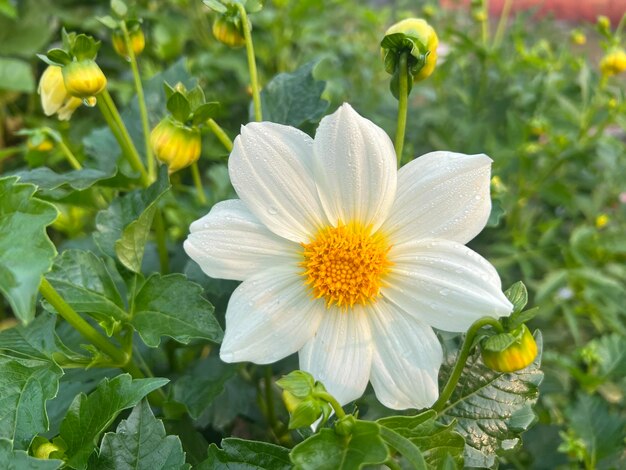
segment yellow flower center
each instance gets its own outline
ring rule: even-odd
[[[379,233],[371,234],[370,228],[357,223],[340,224],[336,227],[327,227],[320,230],[313,241],[302,244],[304,261],[300,264],[304,267],[305,284],[312,290],[313,297],[325,299],[327,308],[333,305],[344,308],[348,308],[358,304],[364,305],[372,301],[377,297],[385,275],[391,266],[387,256],[391,247],[384,236]]]

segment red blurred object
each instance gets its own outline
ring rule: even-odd
[[[511,13],[529,10],[536,9],[538,16],[554,15],[555,18],[564,20],[575,21],[588,21],[595,22],[599,15],[604,15],[610,18],[613,26],[616,26],[626,11],[626,0],[512,0]],[[502,10],[506,0],[489,0],[489,8],[490,14],[498,16]],[[445,7],[450,8],[469,5],[470,0],[441,0],[441,5]]]

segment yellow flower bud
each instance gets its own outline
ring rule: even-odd
[[[175,121],[171,118],[164,118],[152,131],[150,137],[150,142],[155,155],[159,161],[168,165],[170,174],[190,165],[199,159],[201,151],[201,138],[199,129],[195,127],[188,127]]]
[[[601,73],[605,76],[611,76],[616,75],[622,72],[626,71],[626,52],[622,49],[614,49],[614,50],[605,55],[601,61],[600,64]]]
[[[537,355],[538,349],[534,338],[526,325],[521,325],[522,331],[519,339],[502,351],[491,351],[483,349],[481,353],[484,364],[491,369],[500,372],[514,372],[525,368],[533,362]]]
[[[60,66],[50,65],[46,69],[42,75],[39,83],[38,92],[41,97],[41,102],[44,113],[49,116],[57,114],[59,120],[69,120],[75,109],[79,107],[82,103],[81,99],[71,96],[68,92],[64,84],[62,68]]]
[[[610,219],[608,215],[606,214],[601,214],[597,216],[595,220],[595,224],[596,228],[601,229],[603,228],[609,223]]]
[[[34,453],[34,457],[41,459],[49,459],[50,453],[61,450],[58,446],[50,442],[46,442],[37,447]]]
[[[41,139],[28,139],[27,146],[28,150],[42,152],[46,152],[50,151],[54,147],[54,143],[50,139],[45,138]]]
[[[137,56],[141,54],[145,47],[145,37],[141,28],[136,28],[129,31],[129,37],[134,55]],[[112,43],[115,50],[118,55],[125,59],[130,59],[123,32],[120,30],[116,30],[112,36]]]
[[[222,43],[228,46],[237,48],[245,45],[245,38],[243,33],[235,22],[229,18],[218,16],[213,23],[212,30],[213,36]]]
[[[574,45],[578,45],[580,46],[586,44],[587,39],[585,35],[585,34],[580,31],[572,31],[571,35],[570,36],[571,41]]]
[[[414,77],[414,82],[422,81],[430,76],[434,70],[437,62],[437,54],[438,38],[434,29],[423,19],[410,18],[401,21],[393,25],[386,31],[385,36],[398,33],[403,33],[408,36],[416,37],[424,46],[428,53],[423,67]]]
[[[81,98],[88,98],[97,95],[106,87],[107,81],[104,74],[94,60],[86,59],[78,62],[73,62],[63,67],[63,78],[66,89],[72,95]]]

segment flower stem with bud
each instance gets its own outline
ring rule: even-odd
[[[222,128],[218,125],[214,119],[211,118],[207,120],[206,124],[217,138],[222,144],[228,152],[231,152],[233,148],[233,142]]]
[[[262,121],[262,113],[260,95],[260,89],[258,83],[257,69],[252,39],[249,22],[245,8],[242,3],[236,3],[237,8],[241,17],[243,30],[246,46],[247,57],[252,91],[255,121],[259,122]]]
[[[73,153],[63,140],[58,140],[57,142],[62,152],[73,169],[77,170],[81,170],[82,166],[76,158]]]
[[[191,168],[192,176],[197,195],[198,202],[202,205],[206,205],[208,201],[207,200],[203,188],[200,174],[197,162],[193,162]]]
[[[394,146],[397,158],[398,168],[401,165],[404,142],[408,108],[408,97],[409,93],[408,86],[408,52],[404,52],[400,55],[399,64],[399,86],[397,126]]]

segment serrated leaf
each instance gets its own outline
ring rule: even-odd
[[[219,102],[210,102],[201,105],[194,111],[192,121],[192,125],[198,125],[206,122],[210,118],[215,117],[220,108]]]
[[[493,371],[484,366],[478,353],[468,359],[459,383],[448,404],[440,413],[440,419],[447,424],[457,421],[456,430],[466,439],[465,454],[465,465],[472,467],[492,467],[496,461],[496,455],[503,450],[509,450],[519,444],[521,440],[520,433],[528,428],[532,422],[527,419],[523,422],[519,419],[521,415],[527,416],[538,397],[538,387],[543,378],[543,374],[539,369],[541,359],[542,343],[541,333],[537,332],[535,336],[539,353],[534,362],[528,368],[512,373],[502,373]],[[444,384],[454,364],[455,354],[450,354],[440,372],[440,382]]]
[[[482,343],[482,348],[488,351],[501,352],[508,348],[510,346],[517,341],[521,339],[521,331],[517,334],[511,333],[501,333],[490,336]]]
[[[504,293],[507,298],[513,305],[514,308],[513,313],[521,312],[526,305],[528,301],[528,293],[526,287],[522,281],[518,281],[506,290]]]
[[[21,449],[27,449],[30,442],[34,435],[44,432],[48,429],[48,419],[45,406],[46,401],[52,399],[57,393],[59,380],[63,373],[62,369],[51,361],[29,360],[0,356],[0,438],[12,439],[14,448]]]
[[[51,191],[63,187],[67,187],[78,191],[87,189],[92,186],[97,182],[111,177],[115,175],[115,165],[107,170],[103,170],[92,168],[84,168],[80,170],[74,170],[63,173],[58,173],[47,167],[40,167],[28,170],[22,170],[12,173],[14,176],[18,176],[22,182],[35,184],[38,188],[38,191]]]
[[[94,235],[94,240],[102,251],[109,256],[117,256],[126,267],[135,272],[140,272],[145,244],[147,240],[158,200],[168,191],[170,186],[166,166],[162,166],[158,179],[148,188],[133,191],[120,198],[114,200],[108,209],[99,212],[96,218],[96,225],[97,231]]]
[[[43,311],[28,327],[20,325],[5,330],[0,332],[0,353],[5,352],[9,352],[11,356],[42,361],[52,361],[52,353],[57,350],[55,339],[55,325],[56,317],[52,314]]]
[[[214,308],[202,295],[202,287],[187,280],[185,276],[180,274],[174,274],[163,276],[156,274],[147,279],[135,297],[132,320],[131,322],[146,344],[151,347],[157,347],[160,343],[161,336],[168,336],[179,342],[186,344],[193,338],[204,339],[214,342],[220,342],[223,335],[223,331],[213,314]]]
[[[11,441],[0,437],[0,468],[11,470],[55,470],[61,468],[63,461],[59,460],[44,460],[35,458],[30,456],[24,450],[13,450],[12,448]]]
[[[174,118],[184,124],[188,118],[191,111],[190,103],[184,95],[176,90],[168,99],[167,102],[167,108]]]
[[[120,277],[112,266],[107,266],[102,259],[91,252],[76,250],[66,250],[61,256],[56,259],[52,271],[45,277],[62,296],[77,312],[88,314],[98,321],[106,323],[113,319],[119,321],[125,320],[127,316],[125,304],[117,287],[114,276]]]
[[[104,435],[97,461],[93,466],[94,469],[105,470],[177,470],[191,467],[185,463],[185,456],[180,439],[174,435],[167,436],[162,422],[155,418],[149,405],[146,400],[142,400],[134,408],[128,419],[121,421],[117,428],[116,433],[108,433]]]
[[[289,470],[293,467],[289,458],[289,449],[264,442],[253,441],[234,438],[226,438],[221,441],[221,449],[214,444],[210,445],[208,451],[208,458],[197,467],[198,470]]]
[[[24,323],[31,321],[34,317],[37,294],[42,275],[50,269],[56,250],[46,233],[45,228],[57,218],[57,209],[50,204],[32,197],[36,189],[33,185],[18,183],[16,177],[0,178],[0,291],[7,299],[16,317]]]
[[[380,434],[380,426],[374,422],[356,420],[349,436],[338,435],[335,430],[326,428],[295,446],[292,450],[290,457],[297,469],[308,470],[354,470],[362,468],[366,465],[382,464],[389,457],[388,450]]]
[[[216,397],[222,393],[225,384],[236,372],[236,367],[230,364],[224,363],[213,356],[195,363],[189,370],[173,384],[173,399],[185,405],[191,417],[195,419],[199,418],[208,408]]]
[[[329,103],[321,98],[325,88],[325,82],[317,80],[313,77],[313,72],[316,62],[309,62],[292,73],[282,73],[274,77],[264,88],[261,93],[261,99],[264,120],[298,127],[305,122],[318,120],[324,113],[328,107]]]
[[[436,421],[437,413],[432,409],[415,416],[394,416],[380,419],[376,421],[384,428],[390,429],[409,440],[411,444],[418,448],[429,468],[438,468],[444,464],[448,457],[451,457],[456,468],[463,468],[464,438],[454,430],[455,424],[443,425]],[[401,449],[396,449],[405,455]],[[385,439],[392,447],[393,444]]]
[[[593,346],[598,359],[599,367],[599,371],[601,375],[607,378],[620,379],[626,376],[626,338],[616,334],[612,334],[603,336],[593,341]]]
[[[149,393],[161,387],[167,383],[168,379],[157,378],[141,379],[132,379],[129,374],[123,374],[111,379],[105,378],[90,395],[79,394],[74,400],[61,424],[60,431],[60,436],[65,442],[68,448],[66,452],[68,466],[80,470],[87,468],[87,464],[89,457],[95,449],[96,442],[101,433],[106,430],[121,411],[134,406]]]
[[[534,307],[534,308],[511,314],[512,315],[503,319],[509,329],[513,330],[519,327],[523,324],[529,321],[536,316],[539,312],[539,307]]]

